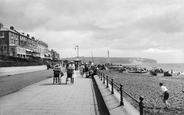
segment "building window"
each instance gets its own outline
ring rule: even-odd
[[[6,46],[4,46],[4,50],[6,50]]]
[[[4,32],[0,32],[0,38],[4,38]]]
[[[13,44],[13,39],[11,39],[10,44]]]
[[[12,47],[11,49],[12,53],[14,50]]]

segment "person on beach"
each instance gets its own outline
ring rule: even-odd
[[[167,101],[169,97],[169,93],[167,88],[162,84],[164,83],[159,83],[159,85],[163,93],[161,96],[162,98],[163,96],[163,101],[167,109],[169,107],[169,103]]]

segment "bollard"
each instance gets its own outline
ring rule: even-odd
[[[120,84],[120,106],[124,105],[123,98],[123,86],[124,85]]]
[[[105,84],[105,73],[103,76],[103,84]]]
[[[106,76],[107,88],[109,87],[108,84],[108,76]]]
[[[140,111],[140,115],[143,115],[143,107],[144,109],[143,104],[144,97],[142,96],[141,95],[139,99],[140,99],[139,105]]]
[[[113,79],[111,79],[111,83],[112,89],[111,90],[111,94],[114,94],[114,90],[113,86],[114,82],[113,84]]]

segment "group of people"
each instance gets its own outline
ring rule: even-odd
[[[97,70],[97,67],[91,62],[87,63],[82,64],[84,63],[82,63],[77,66],[78,69],[77,70],[79,69],[81,76],[84,76],[84,74],[86,78],[92,77],[96,74]],[[71,83],[74,83],[75,72],[76,68],[76,64],[72,61],[70,63],[66,64],[66,68],[65,68],[67,75],[66,81],[67,83],[68,79],[71,79]],[[61,80],[60,80],[63,75],[64,75],[64,70],[63,72],[58,64],[56,64],[53,69],[54,72],[54,76],[53,83],[61,83]]]
[[[64,74],[64,70],[62,70],[60,66],[57,64],[56,64],[53,69],[54,75],[53,80],[53,84],[56,83],[61,83],[61,78]],[[74,73],[75,69],[75,66],[73,62],[71,62],[71,64],[70,62],[66,68],[66,71],[67,75],[66,82],[66,84],[68,80],[70,77],[71,83],[74,83],[74,77],[75,73],[74,75],[75,71]]]
[[[86,78],[92,77],[96,74],[97,70],[97,67],[91,62],[83,64],[80,65],[80,73],[82,77],[85,73]]]

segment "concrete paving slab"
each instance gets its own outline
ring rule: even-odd
[[[14,93],[4,96],[0,98],[0,115],[78,115],[76,114],[85,115],[99,115],[98,106],[97,108],[96,98],[93,91],[93,84],[91,79],[85,78],[80,76],[78,71],[77,73],[76,71],[77,76],[75,79],[75,83],[73,84],[72,85],[69,81],[67,85],[65,84],[66,80],[66,73],[62,78],[62,83],[60,84],[53,84],[53,79],[51,78],[37,83],[24,88]]]

